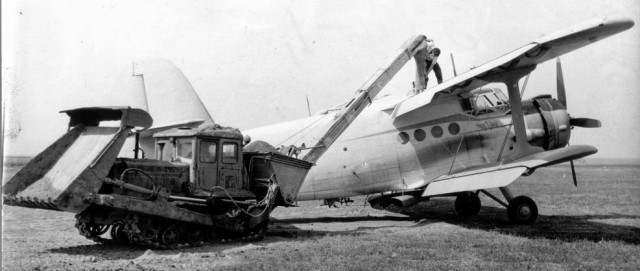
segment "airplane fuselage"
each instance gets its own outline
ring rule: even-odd
[[[408,191],[424,186],[440,176],[469,168],[508,160],[510,155],[516,153],[518,146],[515,141],[508,102],[499,90],[484,89],[463,97],[454,96],[436,99],[409,114],[398,117],[394,115],[393,106],[406,97],[388,96],[375,100],[344,133],[310,171],[298,195],[298,200],[330,199],[385,192],[390,193]],[[554,99],[544,96],[523,102],[529,144],[549,150],[565,146],[570,136],[569,117],[564,107]],[[246,131],[254,140],[263,140],[285,146],[293,145],[298,146],[313,139],[305,136],[291,137],[301,127],[309,127],[323,118],[331,118],[334,113],[326,112],[315,117]]]

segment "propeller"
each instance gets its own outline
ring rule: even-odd
[[[600,121],[596,119],[584,118],[570,118],[570,125],[573,126],[581,127],[586,128],[597,128],[601,127],[601,123]]]
[[[556,80],[557,86],[557,98],[559,102],[565,106],[565,108],[567,107],[566,96],[562,68],[560,58],[556,58],[556,66],[557,76]]]
[[[559,57],[556,59],[556,63],[557,79],[556,77],[557,85],[557,100],[567,108],[566,92],[565,89],[561,61]],[[584,118],[570,118],[570,124],[572,127],[593,128],[597,128],[601,127],[601,123],[598,119]]]
[[[577,184],[577,179],[576,175],[575,168],[573,160],[568,161],[570,162],[571,169],[573,181],[575,187],[579,186]]]
[[[556,60],[556,66],[557,76],[556,80],[557,86],[557,93],[558,101],[562,104],[567,108],[566,92],[565,90],[564,81],[561,63],[559,56]],[[590,128],[600,127],[600,122],[599,120],[584,118],[570,118],[570,125],[573,126],[583,127]],[[571,171],[573,180],[574,186],[577,187],[577,179],[573,160],[570,160]]]

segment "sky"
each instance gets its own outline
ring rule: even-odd
[[[312,113],[341,102],[354,93],[411,36],[422,34],[433,39],[445,57],[440,62],[446,80],[454,76],[448,55],[453,54],[458,73],[484,63],[535,40],[539,37],[590,19],[612,16],[625,16],[640,24],[640,1],[589,0],[585,1],[230,1],[61,1],[2,1],[2,100],[5,156],[34,156],[66,132],[68,118],[58,111],[79,107],[96,106],[124,106],[141,107],[144,103],[131,83],[132,63],[136,59],[159,57],[172,61],[184,72],[215,121],[223,125],[246,129],[306,117],[308,96]],[[571,144],[591,144],[599,149],[598,158],[640,158],[640,122],[636,119],[640,112],[640,28],[637,24],[632,29],[563,56],[562,61],[570,115],[600,119],[604,126],[599,129],[573,129]],[[555,63],[551,61],[538,66],[529,79],[524,98],[547,93],[555,95]],[[415,65],[411,62],[384,88],[386,93],[407,93],[411,88]]]

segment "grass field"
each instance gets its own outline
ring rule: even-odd
[[[364,197],[353,198],[355,202],[339,208],[328,208],[317,201],[301,202],[299,208],[280,208],[275,210],[267,237],[262,241],[250,243],[239,242],[169,250],[151,250],[147,248],[96,244],[78,235],[74,227],[74,214],[8,206],[3,208],[2,265],[4,270],[213,270],[466,270],[470,269],[485,270],[640,270],[640,167],[592,166],[578,166],[579,188],[573,187],[569,167],[554,167],[538,170],[533,176],[523,177],[511,187],[515,195],[525,194],[536,200],[540,213],[537,223],[531,226],[519,226],[508,223],[504,207],[481,195],[483,207],[478,217],[462,219],[455,216],[452,199],[441,199],[424,202],[410,208],[391,211],[375,210],[366,205]]]

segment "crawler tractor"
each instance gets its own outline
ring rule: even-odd
[[[170,247],[178,245],[241,238],[260,238],[267,226],[270,212],[277,206],[289,206],[293,204],[302,182],[313,163],[279,154],[273,147],[263,147],[256,151],[243,151],[243,136],[238,130],[213,124],[192,128],[175,128],[155,134],[155,159],[115,158],[134,128],[151,126],[151,118],[145,111],[128,108],[83,108],[64,112],[71,116],[70,131],[32,160],[4,186],[5,204],[65,211],[76,213],[76,226],[82,236],[98,241],[104,241],[100,236],[109,231],[112,239],[123,242]],[[120,127],[99,127],[99,122],[120,119]],[[257,142],[247,147],[259,145],[267,145]]]

